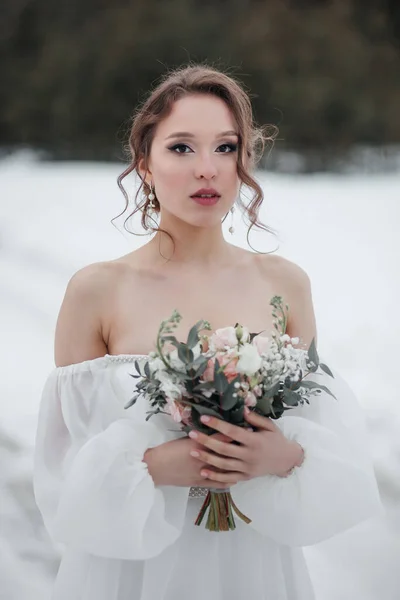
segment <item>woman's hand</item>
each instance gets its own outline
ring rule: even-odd
[[[209,482],[200,473],[203,467],[207,466],[204,462],[197,460],[191,456],[191,451],[201,451],[201,446],[196,442],[188,437],[184,437],[161,444],[146,451],[143,460],[147,464],[149,473],[153,479],[155,485],[168,485],[186,487],[211,487]],[[213,483],[212,487],[220,489],[226,489],[239,480],[231,472],[228,479],[220,482]],[[210,436],[213,440],[222,442],[228,445],[231,439],[223,434],[217,433]]]
[[[201,417],[201,421],[211,428],[238,442],[239,445],[225,442],[197,431],[190,431],[189,436],[202,446],[201,450],[191,450],[190,454],[206,467],[200,470],[200,474],[215,482],[230,482],[234,476],[237,481],[250,479],[269,474],[283,477],[287,475],[294,466],[300,466],[304,458],[303,448],[296,442],[288,440],[274,422],[270,419],[259,415],[251,411],[245,413],[245,420],[259,431],[251,431],[228,423],[213,417]],[[219,473],[213,469],[218,467]]]

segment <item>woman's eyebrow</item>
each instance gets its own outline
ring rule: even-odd
[[[180,137],[189,138],[193,138],[196,136],[195,135],[189,132],[176,132],[171,134],[165,138],[167,140],[173,138],[182,138]],[[216,136],[217,139],[220,138],[227,136],[238,136],[237,132],[233,130],[229,130],[221,133]]]

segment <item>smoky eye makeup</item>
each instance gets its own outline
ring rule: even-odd
[[[230,151],[228,152],[225,151],[221,153],[231,153],[236,152],[238,148],[238,144],[236,143],[229,142],[221,144],[218,147],[218,149],[222,147],[226,148]]]
[[[186,144],[181,142],[182,143],[176,143],[172,145],[167,147],[168,149],[169,150],[177,154],[185,154],[190,153],[185,151],[187,149],[189,149],[191,151],[192,151],[190,147]],[[178,149],[182,150],[183,148],[183,151],[177,151]]]
[[[172,145],[167,147],[167,149],[177,154],[188,154],[194,151],[187,144],[182,142],[180,143],[176,143]],[[216,149],[217,153],[228,154],[233,153],[237,151],[238,147],[238,143],[228,142],[224,142],[226,143],[219,144]],[[219,152],[220,148],[224,148],[224,150]],[[189,151],[188,153],[187,148]]]

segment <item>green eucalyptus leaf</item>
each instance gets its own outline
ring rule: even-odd
[[[215,431],[208,427],[200,421],[201,414],[194,409],[194,407],[192,407],[191,416],[191,418],[194,428],[199,431],[207,435],[212,435],[210,434],[215,433]]]
[[[285,388],[283,392],[284,400],[285,403],[290,406],[298,406],[299,402],[299,397],[297,393],[288,389],[289,388]]]
[[[144,366],[144,372],[147,378],[150,379],[151,377],[150,369],[149,364],[147,361]]]
[[[198,343],[199,341],[199,337],[198,333],[199,329],[203,323],[202,319],[201,321],[200,319],[190,330],[187,339],[187,346],[191,349],[195,347]]]
[[[195,369],[195,375],[194,373],[195,378],[197,378],[201,377],[204,373],[207,367],[208,361],[203,361],[198,367],[196,371]]]
[[[241,402],[240,403],[237,407],[230,410],[228,414],[226,416],[226,420],[231,423],[236,425],[240,423],[243,423],[244,419],[244,404],[245,403]]]
[[[219,407],[219,403],[216,403],[212,398],[208,398],[203,395],[204,394],[197,393],[193,393],[192,392],[191,397],[198,402],[195,403],[199,403],[210,406],[211,407],[215,406]]]
[[[257,408],[263,416],[269,416],[272,411],[272,406],[273,398],[268,395],[263,395],[263,396],[257,399],[257,403],[256,406]]]
[[[308,389],[317,389],[322,390],[329,394],[331,396],[336,399],[334,395],[326,386],[318,384],[314,382],[310,381],[303,381],[302,383],[302,387]]]
[[[155,409],[157,410],[152,411],[148,411],[147,414],[146,421],[148,421],[151,417],[152,416],[158,414],[169,414],[164,411],[163,411],[159,408]]]
[[[181,361],[185,364],[186,364],[193,361],[194,356],[193,355],[193,351],[187,347],[185,343],[180,343],[178,347],[178,356]]]
[[[233,392],[232,390],[228,390],[222,395],[221,400],[221,406],[224,411],[228,411],[233,409],[238,402],[238,398],[233,396]]]
[[[233,394],[237,393],[235,386],[236,383],[240,382],[240,376],[237,376],[228,384],[223,394],[222,398],[221,403],[223,410],[231,410],[239,402],[244,402],[238,396],[234,397]]]
[[[311,361],[318,367],[319,363],[319,357],[317,351],[315,342],[315,338],[313,338],[309,348],[308,351],[308,356]]]
[[[215,359],[214,366],[214,378],[218,375],[220,368],[221,367],[218,359]]]
[[[125,404],[124,408],[127,409],[134,405],[136,403],[138,396],[139,395],[137,395],[133,397]]]
[[[177,348],[178,348],[180,343],[175,336],[163,336],[163,341],[167,341],[171,343],[171,344]]]
[[[262,331],[261,331],[257,333],[251,333],[249,334],[249,338],[250,342],[252,342],[254,338],[262,333]]]
[[[292,381],[290,385],[286,387],[291,387],[289,388],[293,391],[296,391],[300,389],[301,385],[301,380],[294,382]]]
[[[192,364],[193,368],[196,368],[204,363],[207,364],[208,364],[208,362],[209,358],[204,356],[203,354],[200,354],[197,358],[193,360]]]
[[[223,371],[219,371],[220,367],[218,360],[215,361],[214,376],[214,386],[217,392],[221,394],[223,394],[227,388],[229,384],[229,383]]]
[[[192,391],[193,396],[204,398],[206,400],[214,401],[213,396],[219,398],[219,396],[215,394],[213,383],[212,385],[211,382],[206,382],[206,383],[195,386]],[[209,393],[211,391],[212,395],[210,397],[204,394],[204,392],[205,392]]]
[[[319,365],[322,370],[333,378],[334,378],[333,374],[327,365],[323,363],[320,363]]]
[[[215,410],[213,409],[200,404],[193,404],[192,407],[193,408],[201,415],[206,415],[213,416],[217,418],[221,418],[221,414]]]
[[[281,385],[281,381],[277,381],[273,386],[269,388],[264,391],[264,395],[267,396],[267,395],[272,398],[277,394],[279,390]]]
[[[273,409],[272,413],[268,417],[275,420],[279,418],[283,415],[285,411],[284,407],[278,407],[274,409]]]
[[[195,409],[202,414],[211,414],[214,416],[219,416],[219,414],[217,411],[210,407],[208,407],[200,403],[193,402],[189,400],[182,398],[178,401],[181,403],[190,406]],[[211,413],[205,412],[204,413],[200,412],[204,409],[206,412],[207,410],[211,411]],[[213,404],[218,408],[219,407],[217,404]]]
[[[214,386],[217,392],[217,393],[222,394],[225,392],[229,384],[229,383],[224,373],[219,373],[216,377],[214,382]]]

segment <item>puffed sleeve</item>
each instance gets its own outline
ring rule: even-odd
[[[287,411],[281,418],[274,421],[288,439],[297,441],[304,449],[304,462],[287,477],[269,475],[238,483],[231,490],[232,496],[242,512],[252,519],[250,526],[280,544],[291,546],[309,546],[325,540],[381,512],[382,507],[369,449],[370,445],[364,414],[352,390],[336,370],[331,368],[334,378],[321,371],[307,376],[307,380],[326,386],[337,398],[333,399],[326,391],[310,398],[310,403]]]
[[[161,419],[145,420],[147,407],[141,399],[128,411],[123,408],[133,393],[133,379],[129,377],[126,365],[108,365],[102,358],[83,363],[56,368],[47,379],[41,399],[34,456],[34,487],[35,497],[46,527],[53,540],[95,555],[118,559],[146,559],[158,555],[178,538],[182,531],[189,489],[171,486],[156,487],[143,459],[146,449],[159,445],[175,437],[166,427],[160,427]],[[128,388],[120,384],[122,380],[130,387],[131,395],[127,395]]]

